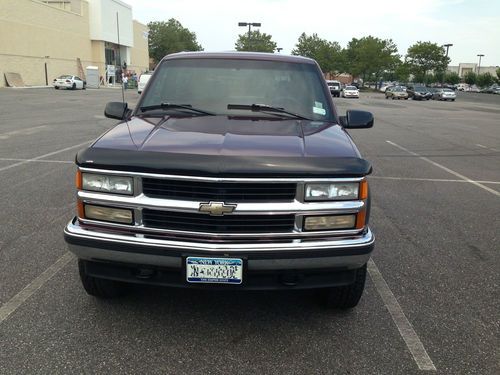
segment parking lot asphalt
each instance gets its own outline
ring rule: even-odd
[[[74,154],[116,123],[102,115],[106,101],[121,101],[121,90],[107,89],[83,91],[0,89],[0,337],[0,374],[144,373],[155,374],[413,374],[428,372],[442,374],[500,374],[500,219],[500,96],[460,92],[456,102],[385,100],[381,93],[362,93],[360,99],[335,99],[339,113],[355,108],[374,112],[374,129],[349,131],[364,157],[371,161],[375,170],[370,179],[373,201],[371,226],[378,239],[364,295],[358,307],[347,312],[329,311],[317,305],[314,294],[307,291],[225,293],[145,287],[136,287],[131,295],[114,301],[101,301],[88,296],[80,286],[75,259],[68,254],[61,230],[75,213]],[[133,91],[125,92],[126,99],[133,107],[139,96]]]

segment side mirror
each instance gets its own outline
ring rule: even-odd
[[[128,105],[127,103],[119,102],[108,102],[105,108],[104,115],[109,118],[117,119],[122,120],[126,118],[130,113],[128,109]]]
[[[341,124],[344,128],[359,129],[365,128],[369,128],[373,127],[374,122],[374,118],[371,112],[355,110],[349,110],[346,112],[346,116],[340,116],[339,119]]]

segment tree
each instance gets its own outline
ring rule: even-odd
[[[368,77],[378,81],[384,71],[393,71],[400,62],[400,57],[397,53],[397,47],[391,39],[384,40],[371,36],[359,39],[353,38],[348,44],[345,54],[346,58],[347,72],[354,76],[362,76],[364,82]]]
[[[481,87],[487,87],[492,85],[494,81],[494,79],[492,75],[488,72],[477,75],[476,81],[478,86]]]
[[[429,42],[417,42],[417,43],[409,47],[407,51],[406,60],[412,69],[412,73],[416,76],[424,76],[431,70],[435,72],[445,71],[450,60],[445,54],[445,48],[437,45],[437,44]]]
[[[201,46],[196,39],[196,34],[183,27],[180,22],[172,18],[167,21],[169,22],[160,21],[156,21],[148,23],[149,33],[149,54],[157,63],[166,55],[177,52],[186,51],[198,51],[203,50]]]
[[[500,68],[497,68],[496,70],[497,80],[500,84]]]
[[[457,72],[447,72],[444,77],[444,80],[446,83],[454,85],[459,83],[460,82],[460,78]]]
[[[344,58],[341,46],[336,42],[331,42],[321,38],[315,33],[309,36],[303,32],[299,37],[297,43],[292,51],[292,55],[298,55],[311,58],[317,61],[324,73],[331,72],[344,72]]]
[[[476,81],[477,78],[475,73],[471,71],[468,71],[464,76],[464,81],[469,85],[473,85],[477,82]]]
[[[437,82],[439,81],[435,75],[431,73],[429,73],[424,77],[424,81],[423,82],[427,85],[431,85],[429,84]]]
[[[401,63],[401,62],[396,66],[395,71],[395,76],[398,81],[403,82],[407,82],[409,81],[410,71],[410,66],[406,63]]]
[[[434,72],[433,77],[434,81],[430,83],[439,82],[441,83],[444,82],[445,72],[442,70],[438,70]]]
[[[266,33],[262,33],[258,30],[250,31],[250,39],[248,33],[242,34],[239,35],[235,47],[237,51],[244,51],[267,52],[274,52],[276,48],[277,44],[272,40],[272,36]]]

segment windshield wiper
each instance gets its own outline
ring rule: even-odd
[[[200,115],[205,115],[214,116],[217,114],[193,107],[189,104],[182,104],[168,103],[164,102],[156,105],[153,105],[140,107],[141,112],[145,112],[153,110],[162,109],[176,109],[187,110],[193,112],[194,112]]]
[[[276,107],[264,104],[253,104],[249,105],[237,104],[228,104],[227,109],[232,110],[232,109],[241,110],[250,110],[256,112],[273,112],[283,114],[299,119],[306,120],[310,120],[310,119],[298,114],[291,112],[279,107]]]

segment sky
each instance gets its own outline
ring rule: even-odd
[[[238,27],[238,22],[261,22],[260,31],[271,35],[277,46],[283,48],[281,54],[290,54],[302,32],[308,34],[317,33],[320,38],[338,42],[344,48],[353,37],[358,38],[370,35],[384,39],[392,39],[398,47],[399,54],[404,56],[409,46],[419,41],[429,41],[440,45],[453,43],[449,49],[450,65],[457,65],[461,63],[478,63],[478,54],[483,54],[480,66],[500,66],[500,0],[419,0],[415,1],[397,0],[350,0],[346,1],[324,0],[253,0],[249,1],[231,0],[123,0],[132,7],[133,18],[145,24],[151,21],[166,21],[171,18],[177,19],[183,26],[196,33],[197,40],[206,51],[225,51],[234,50],[234,46],[239,34],[246,32],[248,28]]]

